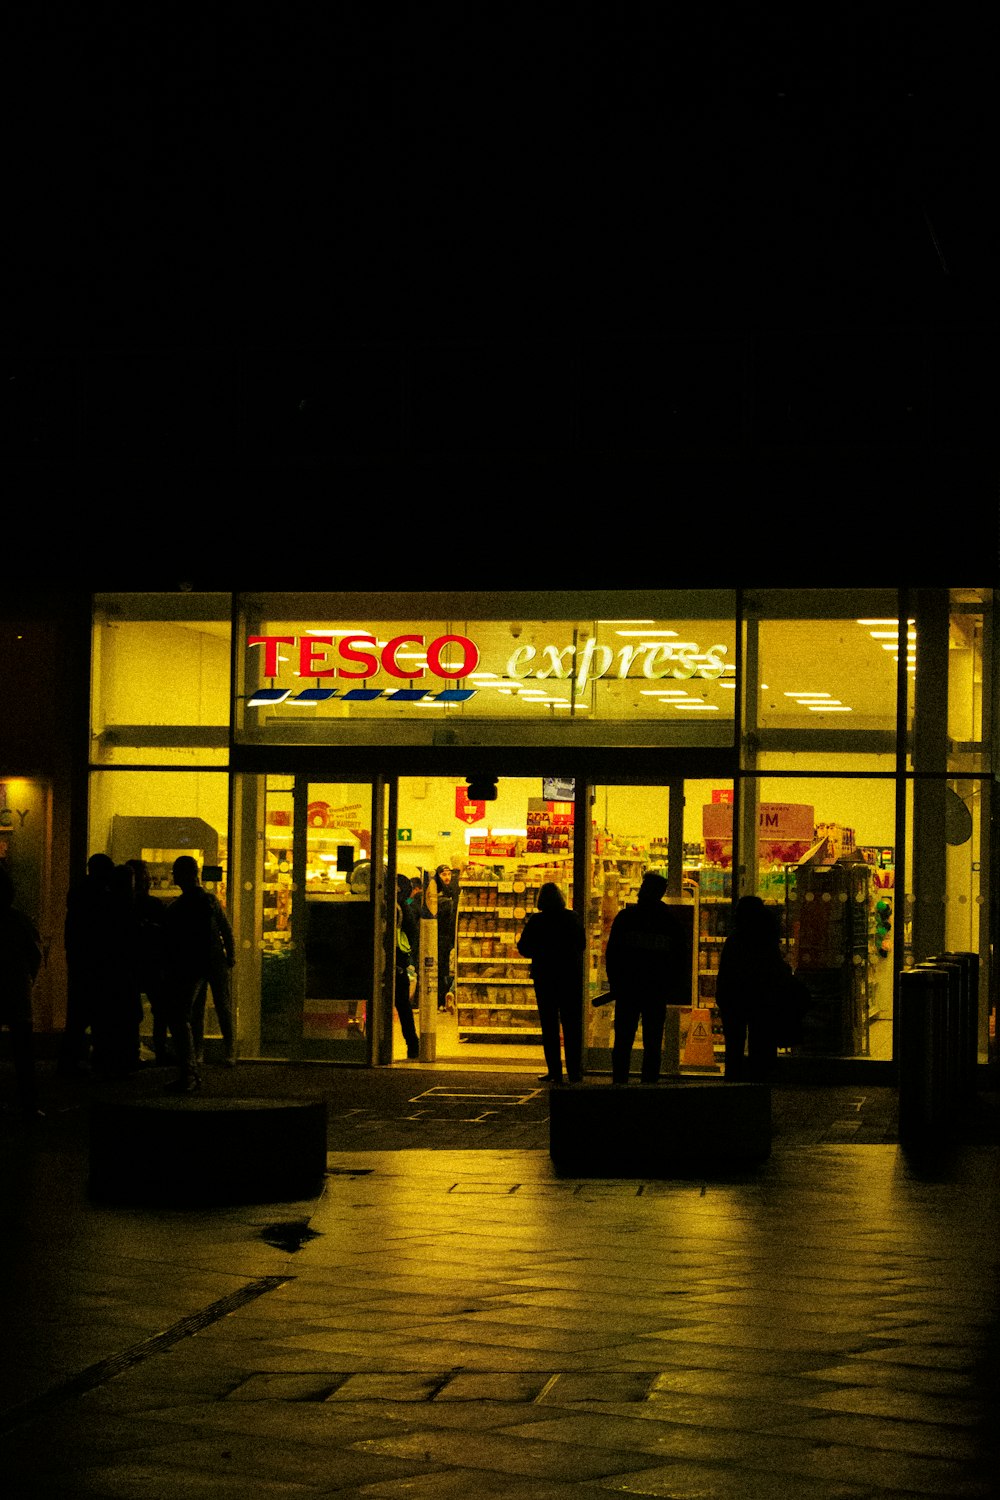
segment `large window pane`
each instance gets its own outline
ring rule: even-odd
[[[896,595],[885,591],[813,590],[776,590],[747,600],[746,646],[747,728],[751,732],[824,734],[867,731],[895,735],[896,728],[897,677],[893,651],[884,649],[887,631],[895,635]]]
[[[801,1049],[804,1053],[889,1060],[893,1054],[893,947],[899,940],[896,889],[895,781],[890,776],[803,776],[748,778],[741,783],[744,829],[757,828],[756,846],[741,849],[745,892],[760,894],[779,911],[787,957],[813,995]],[[798,837],[779,837],[782,817]],[[859,758],[850,757],[846,762],[857,771]]]
[[[223,763],[227,754],[230,707],[230,595],[179,592],[167,594],[103,594],[95,596],[92,644],[91,759],[96,762],[200,763],[211,757]]]
[[[909,768],[918,772],[982,773],[990,768],[990,697],[984,690],[984,661],[988,660],[993,625],[992,590],[970,589],[917,589],[908,596],[906,677]]]

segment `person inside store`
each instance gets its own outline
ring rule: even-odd
[[[13,880],[5,865],[0,864],[0,1026],[10,1031],[11,1051],[21,1117],[28,1123],[40,1118],[33,1044],[32,988],[41,966],[42,953],[40,936],[31,919],[16,906]]]
[[[566,904],[558,884],[548,882],[541,885],[536,901],[537,910],[529,916],[517,941],[518,952],[529,959],[542,1036],[542,1043],[547,1071],[538,1081],[559,1084],[563,1082],[563,1064],[559,1032],[565,1052],[566,1078],[571,1085],[582,1081],[583,1031],[582,1010],[584,930],[579,918]]]
[[[419,948],[419,921],[410,903],[410,879],[400,874],[397,878],[397,900],[395,906],[395,954],[394,1005],[399,1021],[409,1060],[416,1060],[419,1056],[419,1043],[414,1017],[414,1003],[417,985],[416,961]]]
[[[612,1085],[622,1087],[629,1082],[633,1044],[641,1022],[642,1042],[641,1083],[654,1085],[660,1077],[666,1009],[672,994],[683,994],[683,944],[672,913],[662,900],[668,888],[665,876],[649,871],[643,877],[635,904],[625,906],[615,917],[609,933],[605,961],[610,990],[614,998],[612,1062]]]
[[[200,987],[192,1008],[192,1034],[196,1061],[200,1068],[204,1060],[204,1029],[206,1005],[210,993],[223,1043],[223,1066],[234,1067],[236,1056],[231,974],[235,965],[236,947],[232,928],[224,909],[213,892],[205,891],[210,907],[213,925],[213,937],[206,980]]]
[[[777,923],[773,913],[759,896],[742,896],[736,903],[729,935],[721,948],[715,1001],[722,1021],[725,1045],[724,1078],[728,1081],[765,1081],[773,1075],[778,1041],[778,1008],[781,996],[788,993],[797,981],[782,954]]]
[[[218,938],[208,892],[200,884],[197,862],[192,855],[182,855],[175,860],[172,869],[173,882],[181,893],[166,909],[164,923],[166,977],[168,1000],[168,1025],[178,1068],[178,1075],[167,1087],[168,1092],[186,1094],[199,1093],[202,1084],[200,1067],[196,1056],[192,1023],[194,1005],[202,986],[207,982]]]
[[[112,913],[112,881],[115,868],[114,862],[106,853],[96,852],[88,858],[86,875],[71,886],[66,899],[64,938],[67,973],[67,1000],[66,1017],[57,1067],[62,1074],[71,1074],[89,1069],[94,1014],[106,985],[115,950]]]
[[[438,1010],[446,1010],[453,983],[453,957],[457,920],[458,885],[448,864],[438,864],[434,874],[434,883],[437,894],[437,949]]]

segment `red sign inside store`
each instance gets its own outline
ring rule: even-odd
[[[478,800],[470,801],[467,796],[465,787],[456,785],[455,804],[455,812],[458,819],[469,825],[482,821],[485,817],[486,805],[484,801]]]

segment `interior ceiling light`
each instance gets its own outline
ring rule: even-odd
[[[614,632],[621,636],[634,636],[639,635],[647,638],[652,637],[677,637],[678,632],[670,629],[625,629]]]
[[[805,692],[793,691],[791,692],[786,692],[782,695],[800,700],[808,700],[812,699],[827,700],[831,700],[831,694],[823,692]]]
[[[715,712],[719,711],[718,705],[696,700],[691,701],[675,702],[670,706],[680,709],[704,711],[711,711]]]
[[[832,701],[828,703],[810,703],[805,705],[810,711],[817,712],[849,712],[853,711],[851,707],[842,704],[838,701]]]

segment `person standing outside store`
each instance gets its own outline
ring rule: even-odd
[[[792,982],[792,972],[781,952],[777,924],[771,911],[759,896],[743,896],[735,905],[732,928],[721,949],[715,1001],[722,1021],[725,1045],[724,1078],[728,1081],[767,1081],[775,1067],[777,1048],[777,1014],[779,997]]]
[[[582,1022],[583,957],[585,942],[583,926],[576,914],[567,908],[559,885],[548,881],[541,886],[536,902],[537,911],[529,916],[517,942],[518,952],[529,960],[542,1034],[542,1043],[547,1071],[538,1081],[559,1084],[563,1079],[560,1031],[565,1052],[566,1076],[572,1085],[582,1080],[583,1027]]]
[[[200,884],[197,863],[191,855],[182,855],[174,861],[172,874],[181,894],[167,907],[164,918],[165,962],[168,999],[168,1023],[178,1066],[178,1077],[166,1087],[169,1092],[187,1094],[201,1091],[201,1073],[195,1050],[192,1021],[195,1002],[209,975],[217,937],[209,895]]]
[[[33,1040],[32,988],[41,966],[42,953],[40,936],[31,919],[15,906],[13,881],[5,866],[0,865],[0,1025],[10,1031],[12,1056],[20,1108],[23,1119],[28,1123],[39,1116]]]
[[[655,1084],[660,1076],[666,1009],[678,971],[681,943],[671,912],[662,902],[668,886],[664,876],[649,871],[642,879],[636,904],[624,907],[613,920],[604,957],[610,990],[614,998],[614,1038],[612,1050],[612,1083],[618,1087],[628,1084],[633,1044],[641,1021],[642,1039],[641,1083]]]
[[[230,1067],[235,1065],[235,1031],[232,998],[231,974],[235,965],[236,947],[231,925],[221,904],[213,892],[205,891],[212,917],[213,935],[207,976],[195,999],[192,1015],[192,1030],[196,1061],[200,1068],[204,1058],[204,1024],[207,999],[210,992],[223,1042],[223,1065]]]
[[[95,1014],[102,1003],[103,994],[111,981],[115,952],[112,888],[115,866],[111,857],[101,852],[96,852],[88,859],[86,877],[72,885],[67,895],[64,933],[67,973],[67,1009],[58,1065],[60,1073],[71,1074],[89,1068]]]

